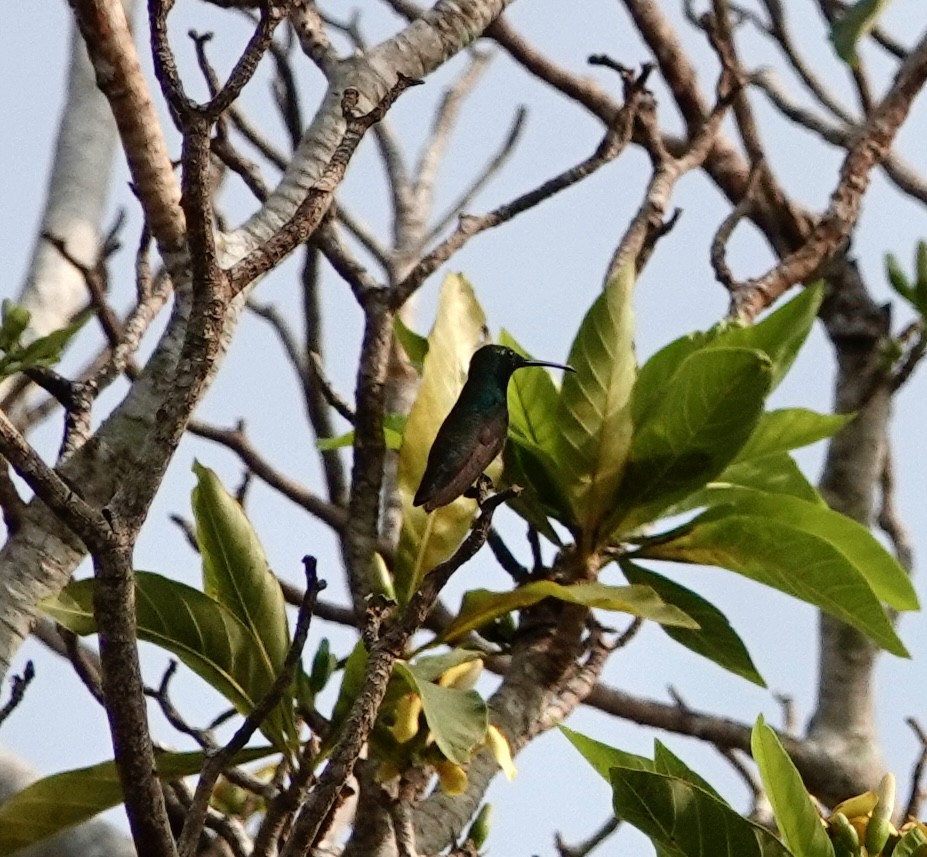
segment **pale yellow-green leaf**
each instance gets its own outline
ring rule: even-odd
[[[428,351],[424,359],[421,385],[407,421],[399,456],[398,487],[402,505],[403,517],[395,564],[397,596],[403,602],[407,600],[430,570],[453,553],[466,534],[476,513],[476,504],[472,499],[461,498],[429,515],[420,507],[413,507],[412,502],[425,468],[429,451],[438,429],[455,402],[465,381],[470,358],[485,338],[486,320],[469,283],[462,275],[452,274],[447,277],[442,285],[436,320],[428,339]],[[494,480],[498,475],[498,465],[489,473]]]
[[[627,458],[633,429],[630,408],[630,396],[637,375],[633,341],[634,325],[632,305],[635,272],[633,264],[628,264],[612,279],[584,318],[567,361],[577,371],[565,375],[558,401],[556,457],[561,482],[571,507],[572,516],[585,544],[593,545],[619,485]]]
[[[642,585],[614,586],[598,583],[586,583],[563,585],[547,580],[530,582],[511,591],[497,592],[481,589],[466,592],[459,614],[441,636],[445,642],[453,641],[507,613],[529,607],[548,597],[585,606],[626,613],[665,624],[688,628],[698,628],[698,623],[676,606],[664,602],[651,587]]]

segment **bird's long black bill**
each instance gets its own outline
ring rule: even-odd
[[[561,364],[553,362],[531,360],[527,361],[521,364],[518,368],[533,367],[546,367],[555,368],[567,371],[573,372],[577,371],[573,367],[565,364]]]

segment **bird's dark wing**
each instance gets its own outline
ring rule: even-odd
[[[441,427],[430,451],[424,475],[413,502],[414,506],[423,506],[428,513],[452,502],[464,493],[479,477],[503,448],[508,426],[508,415],[504,409],[484,421],[482,426],[469,437],[456,443],[443,432],[446,423]]]

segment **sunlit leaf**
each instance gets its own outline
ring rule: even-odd
[[[400,451],[397,482],[403,510],[402,526],[394,566],[398,598],[404,602],[416,590],[424,576],[439,563],[450,556],[465,536],[476,513],[475,501],[462,497],[429,515],[420,507],[413,507],[412,501],[425,469],[428,453],[440,426],[456,400],[466,378],[470,357],[483,340],[485,331],[485,317],[467,280],[459,275],[449,275],[442,286],[435,324],[428,338],[429,345],[418,395],[408,418]],[[489,473],[495,479],[499,472],[497,467]]]
[[[531,582],[510,591],[494,592],[483,589],[473,590],[465,594],[459,614],[441,636],[446,641],[451,641],[511,611],[529,607],[549,597],[575,604],[626,613],[662,623],[692,628],[697,627],[695,621],[678,608],[662,601],[653,590],[645,586],[610,586],[598,583],[586,583],[562,585],[549,580]]]
[[[664,386],[688,357],[700,350],[712,348],[744,348],[761,351],[769,358],[772,367],[771,390],[775,388],[787,372],[810,331],[823,297],[823,285],[819,283],[803,289],[796,297],[775,309],[753,325],[745,326],[737,322],[724,321],[707,332],[697,332],[673,341],[655,354],[640,368],[632,402],[632,412],[635,425],[640,425],[644,421],[651,406],[660,401]]]
[[[660,396],[643,409],[635,422],[634,436],[624,477],[616,498],[610,504],[614,509],[609,519],[608,531],[629,532],[651,520],[714,478],[733,460],[758,423],[771,382],[771,364],[763,352],[741,348],[710,348],[696,351],[684,359],[664,382]]]
[[[559,480],[572,510],[572,519],[588,549],[595,546],[603,518],[607,515],[624,470],[631,442],[632,428],[630,398],[636,375],[632,302],[635,273],[633,264],[626,264],[608,284],[586,315],[572,345],[568,362],[576,371],[565,375],[558,402],[555,458],[560,474]]]
[[[707,658],[720,666],[765,688],[765,683],[756,668],[743,642],[733,629],[724,614],[708,601],[690,590],[654,572],[628,561],[623,561],[620,566],[630,583],[650,586],[664,602],[675,605],[699,624],[697,630],[665,625],[660,627],[674,640],[694,652]]]
[[[243,714],[250,712],[274,682],[277,673],[268,666],[260,643],[253,632],[224,605],[196,589],[157,574],[138,571],[135,575],[137,629],[139,638],[169,651],[231,702]],[[86,579],[69,584],[54,598],[42,603],[43,610],[64,626],[79,635],[97,633],[92,608],[94,579]],[[266,719],[262,730],[273,742],[281,742],[284,723],[290,724],[286,704],[282,705]]]
[[[191,497],[197,538],[203,561],[203,578],[205,593],[223,604],[249,628],[259,642],[260,656],[265,659],[268,671],[274,676],[281,671],[289,648],[289,637],[284,597],[279,583],[271,571],[258,537],[238,501],[226,491],[213,471],[196,463],[193,468],[198,480]]]
[[[766,496],[746,491],[737,502],[713,507],[671,537],[646,544],[639,550],[639,556],[710,565],[729,569],[815,605],[865,633],[884,649],[903,656],[907,654],[876,594],[902,610],[917,603],[902,571],[865,529],[830,510],[784,495]]]
[[[425,358],[429,349],[428,340],[424,337],[410,329],[403,321],[398,314],[394,320],[394,331],[396,338],[402,346],[411,364],[420,375],[422,371]]]
[[[89,767],[60,773],[39,780],[0,803],[0,857],[5,857],[91,818],[97,814],[123,802],[123,796],[114,762],[110,761]],[[199,773],[204,765],[204,754],[198,751],[185,753],[164,753],[156,756],[157,773],[160,778],[169,780]],[[273,755],[277,750],[271,747],[243,749],[233,760],[236,765]]]
[[[834,857],[834,848],[821,822],[821,817],[804,786],[799,773],[774,733],[760,715],[753,729],[751,741],[751,753],[757,764],[765,791],[771,802],[777,825],[785,843],[796,857]]]

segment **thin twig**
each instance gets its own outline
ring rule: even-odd
[[[318,594],[325,586],[325,582],[318,578],[315,557],[305,556],[304,563],[307,583],[305,597],[299,611],[293,638],[280,673],[270,688],[249,714],[230,740],[226,744],[207,759],[199,779],[191,806],[178,843],[181,857],[193,857],[196,853],[198,837],[202,829],[213,788],[220,774],[229,767],[233,758],[245,745],[280,701],[291,684],[304,647]]]
[[[925,792],[922,784],[927,764],[927,733],[915,718],[909,717],[905,721],[914,733],[920,745],[920,752],[913,768],[911,780],[911,789],[906,809],[904,815],[905,819],[919,819]]]
[[[0,724],[2,724],[22,701],[29,685],[35,676],[35,670],[32,660],[28,660],[25,665],[23,672],[21,676],[13,676],[11,680],[11,690],[10,699],[0,709]]]

